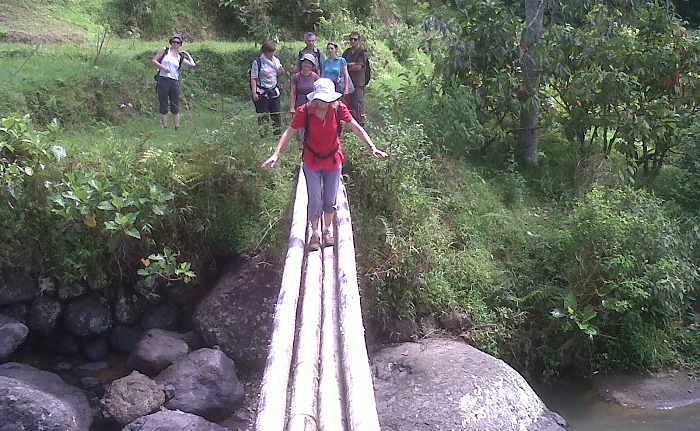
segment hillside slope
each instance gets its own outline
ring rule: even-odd
[[[90,12],[97,12],[100,2],[94,2],[88,3],[83,0],[3,0],[0,4],[0,42],[19,42],[37,44],[74,42],[79,43],[87,41],[91,32],[97,26],[93,20],[97,17]]]

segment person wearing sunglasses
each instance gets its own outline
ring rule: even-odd
[[[367,52],[361,47],[360,36],[359,32],[353,31],[349,38],[351,47],[346,49],[341,56],[347,61],[347,68],[354,87],[355,91],[345,96],[346,101],[354,119],[356,119],[360,126],[364,127],[365,123],[364,97],[366,84],[365,79],[365,69],[367,61]]]
[[[180,126],[180,92],[179,71],[182,64],[185,64],[191,67],[195,67],[196,63],[192,57],[187,51],[181,50],[183,39],[181,35],[177,33],[169,39],[170,47],[164,47],[159,50],[153,58],[152,61],[158,69],[157,77],[157,84],[156,88],[159,102],[159,111],[161,115],[161,124],[164,128],[168,128],[168,101],[170,105],[170,111],[173,115],[173,120],[176,131]]]

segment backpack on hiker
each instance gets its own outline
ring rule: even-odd
[[[365,85],[366,85],[370,82],[371,78],[371,73],[370,60],[366,50],[363,49],[364,53],[365,61],[365,65],[364,69],[365,73]]]
[[[322,159],[328,158],[332,156],[339,150],[340,146],[336,146],[330,153],[324,154],[319,154],[312,148],[308,145],[307,140],[309,133],[309,128],[310,114],[309,110],[310,106],[310,102],[308,102],[304,105],[306,115],[305,122],[303,139],[304,147],[304,151],[307,149],[313,153],[316,156]],[[340,119],[340,103],[336,101],[334,110],[337,124],[338,137],[342,136],[343,130],[343,123]]]

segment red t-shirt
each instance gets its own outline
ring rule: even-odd
[[[315,114],[315,108],[309,105],[309,131],[307,131],[307,143],[317,154],[324,155],[330,153],[341,144],[338,135],[338,122],[335,118],[336,112],[334,105],[330,104],[324,120],[319,118]],[[304,151],[303,158],[304,163],[310,168],[315,171],[320,171],[323,167],[328,172],[334,170],[345,160],[341,147],[335,154],[326,158],[317,157],[312,151]],[[306,103],[297,108],[293,119],[290,125],[293,129],[297,129],[305,127],[306,121]],[[340,105],[340,119],[348,123],[352,121],[352,116],[348,108],[343,101],[337,101]]]

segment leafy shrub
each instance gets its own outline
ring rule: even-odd
[[[627,187],[597,186],[576,203],[572,215],[559,234],[557,249],[549,256],[556,262],[550,286],[538,300],[526,308],[532,315],[532,323],[537,328],[532,335],[548,342],[537,348],[546,368],[555,365],[559,368],[576,364],[588,364],[591,371],[617,369],[655,369],[678,361],[678,346],[667,341],[686,324],[688,295],[694,296],[698,276],[696,266],[684,256],[684,238],[677,225],[668,215],[661,201],[640,190]]]
[[[421,49],[423,38],[422,33],[422,29],[413,28],[405,24],[400,23],[387,28],[388,37],[381,37],[382,40],[386,40],[393,55],[399,62],[404,63],[411,61],[416,54]]]
[[[440,95],[426,80],[418,79],[418,83],[414,84],[408,76],[404,76],[404,82],[397,90],[387,91],[388,99],[382,107],[385,112],[391,113],[393,122],[404,118],[421,125],[428,141],[432,143],[436,150],[447,149],[456,154],[480,153],[486,144],[484,140],[483,129],[476,112],[476,106],[472,94],[464,87],[454,87]]]
[[[115,26],[120,33],[126,34],[127,31],[132,31],[138,33],[147,38],[156,37],[173,33],[176,27],[174,25],[176,20],[177,8],[174,8],[172,3],[165,0],[149,0],[145,1],[131,0],[110,0],[107,4],[108,11],[115,19],[112,21],[119,24]]]

